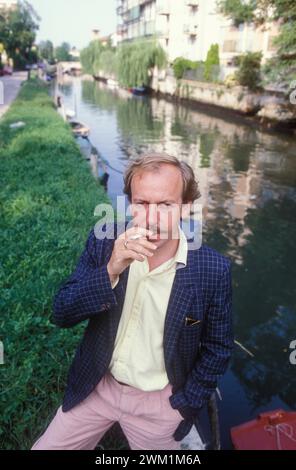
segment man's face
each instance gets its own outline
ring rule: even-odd
[[[131,211],[133,218],[133,225],[143,227],[154,231],[154,235],[147,239],[155,243],[160,247],[165,244],[169,239],[178,238],[178,225],[180,221],[182,202],[183,183],[180,170],[172,165],[168,164],[162,164],[158,170],[140,170],[133,176],[131,184]]]

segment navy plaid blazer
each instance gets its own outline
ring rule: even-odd
[[[187,266],[176,271],[165,319],[163,344],[165,365],[168,378],[172,385],[171,406],[179,411],[183,418],[174,434],[175,440],[181,440],[197,422],[199,411],[216,389],[218,379],[225,373],[233,347],[231,265],[229,259],[203,244],[199,249],[188,250]],[[85,320],[88,321],[83,338],[78,347],[72,364],[70,368],[62,408],[65,413],[86,398],[94,389],[108,369],[112,355],[126,291],[129,268],[121,273],[118,284],[112,289],[107,270],[107,264],[111,256],[114,242],[111,238],[98,239],[92,229],[84,250],[74,271],[68,280],[62,284],[54,299],[53,322],[60,327],[69,328]],[[115,238],[126,229],[124,223],[101,225],[102,230],[114,234]]]

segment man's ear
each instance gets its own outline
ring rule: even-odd
[[[192,206],[192,201],[187,202],[189,203],[183,203],[181,207],[181,218],[184,219],[189,218]]]

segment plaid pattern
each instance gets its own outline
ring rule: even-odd
[[[176,271],[166,315],[164,334],[164,356],[167,375],[173,387],[170,399],[171,406],[179,410],[184,419],[178,427],[174,435],[176,440],[181,440],[190,430],[193,423],[197,423],[199,410],[206,403],[216,388],[218,379],[223,375],[227,367],[233,346],[231,267],[229,259],[203,244],[198,250],[188,250],[187,266]],[[114,240],[106,238],[99,240],[91,230],[85,248],[72,275],[60,288],[54,299],[53,322],[61,327],[71,327],[84,320],[89,320],[84,335],[77,349],[74,360],[70,368],[63,404],[63,412],[67,411],[83,400],[92,392],[108,369],[110,363],[126,290],[129,268],[122,273],[116,287],[112,289],[107,270],[107,264],[111,256]],[[102,225],[104,230],[114,230],[115,237],[125,229],[124,225]]]

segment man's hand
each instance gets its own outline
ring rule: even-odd
[[[118,275],[122,273],[134,260],[143,261],[149,256],[149,257],[153,256],[157,246],[151,242],[148,241],[146,237],[154,235],[152,231],[141,227],[132,227],[120,235],[115,241],[111,257],[107,265],[107,269],[109,276],[111,282],[115,281]]]

